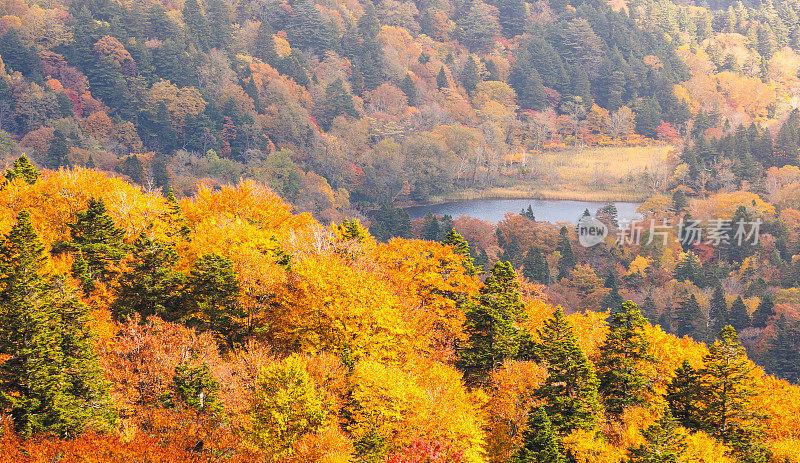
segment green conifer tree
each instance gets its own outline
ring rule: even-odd
[[[437,75],[436,80],[437,88],[441,90],[442,89],[449,86],[447,77],[444,68],[444,66],[442,66],[439,71]]]
[[[54,170],[63,167],[69,167],[70,163],[68,157],[69,147],[67,138],[63,131],[56,129],[53,134],[51,141],[44,160],[44,163],[46,167]]]
[[[406,96],[407,100],[409,106],[417,106],[419,103],[418,93],[414,82],[410,74],[408,72],[402,81],[401,81],[399,86]]]
[[[567,227],[562,227],[560,230],[560,234],[558,243],[556,249],[560,254],[557,266],[558,272],[558,279],[568,277],[573,268],[575,267],[576,263],[575,257],[570,238],[569,237]]]
[[[648,364],[653,364],[656,360],[650,353],[650,343],[645,332],[646,321],[635,304],[631,300],[622,304],[622,310],[614,314],[609,325],[610,330],[605,341],[601,344],[597,372],[600,384],[599,388],[608,416],[618,420],[627,407],[644,404],[652,391],[651,382],[646,373]]]
[[[231,347],[238,339],[242,314],[238,304],[240,289],[238,278],[231,260],[218,254],[212,253],[202,256],[193,266],[187,279],[185,295],[186,301],[182,321],[201,330],[211,331],[220,342]]]
[[[800,380],[800,350],[797,345],[798,336],[796,326],[791,326],[782,313],[775,323],[775,337],[769,341],[767,350],[762,360],[768,372],[788,381],[796,383]]]
[[[543,406],[539,406],[531,409],[528,414],[527,424],[527,428],[523,433],[523,444],[516,457],[513,463],[568,463],[561,450],[561,444],[553,429],[552,425]]]
[[[168,320],[176,318],[181,302],[181,288],[185,277],[174,269],[179,258],[172,245],[156,239],[152,239],[142,233],[134,243],[129,268],[119,278],[119,287],[116,298],[111,307],[112,312],[119,321],[138,313],[144,319],[152,315],[157,315]]]
[[[676,369],[673,379],[668,383],[665,397],[672,415],[685,427],[691,429],[702,429],[702,424],[701,407],[700,372],[691,365],[688,360],[684,360],[681,366]]]
[[[722,329],[718,336],[718,340],[709,348],[709,352],[704,358],[704,367],[700,374],[700,386],[703,429],[727,445],[732,447],[737,457],[742,461],[750,463],[765,463],[769,457],[769,452],[763,441],[765,416],[761,415],[754,407],[752,400],[759,392],[754,365],[748,360],[734,328],[729,325]]]
[[[465,89],[469,93],[473,92],[476,88],[477,84],[481,81],[481,78],[477,64],[473,56],[470,55],[465,64],[461,76],[461,82]]]
[[[459,364],[470,382],[481,383],[488,379],[488,374],[505,360],[517,357],[523,344],[529,337],[521,325],[526,320],[526,316],[516,280],[516,274],[509,262],[499,262],[490,270],[478,299],[467,303],[465,309],[466,320],[465,331],[468,337],[466,345],[460,353]]]
[[[96,358],[89,322],[88,309],[58,277],[47,283],[42,274],[46,259],[43,246],[34,229],[28,212],[23,210],[0,248],[0,263],[2,270],[0,281],[0,354],[8,357],[0,366],[0,404],[11,416],[16,430],[25,435],[40,432],[50,432],[65,437],[75,436],[87,427],[104,430],[113,425],[115,414],[107,393],[108,387]]]
[[[59,243],[53,247],[57,250],[70,249],[80,252],[86,261],[89,278],[96,281],[105,281],[109,279],[112,271],[111,264],[117,263],[125,256],[126,247],[123,241],[125,231],[116,227],[113,220],[107,211],[105,204],[102,199],[90,198],[87,210],[78,213],[75,222],[68,224],[70,228],[71,243]]]
[[[734,329],[741,330],[751,326],[752,324],[751,319],[746,306],[741,296],[739,296],[732,304],[730,310],[728,320],[730,325],[732,325]]]
[[[545,321],[543,327],[539,332],[540,343],[535,347],[536,357],[546,364],[548,375],[543,384],[534,392],[534,396],[545,403],[544,408],[551,420],[554,428],[559,434],[564,435],[576,429],[593,429],[597,423],[598,414],[601,408],[597,396],[598,381],[592,364],[581,349],[571,325],[560,307],[555,310],[552,318]]]
[[[471,256],[469,243],[454,229],[450,229],[442,243],[445,245],[451,246],[456,254],[464,256],[464,260],[462,261],[462,265],[465,269],[465,273],[468,275],[475,275],[479,272],[474,265],[474,261]]]
[[[41,175],[31,163],[25,155],[20,155],[14,162],[12,167],[6,171],[5,177],[8,182],[17,178],[21,178],[26,182],[31,185],[35,183]]]
[[[178,396],[182,401],[190,407],[201,412],[219,413],[222,409],[221,403],[218,400],[218,393],[220,386],[219,382],[214,378],[207,363],[204,362],[198,365],[192,365],[187,362],[183,362],[175,367],[175,374],[173,378],[173,382]]]
[[[549,266],[541,249],[537,247],[531,247],[523,260],[523,276],[528,280],[542,284],[549,284],[550,276]]]
[[[752,325],[759,328],[763,328],[773,321],[776,316],[776,313],[774,309],[774,303],[772,298],[769,294],[765,294],[762,298],[753,315],[752,320]]]
[[[728,308],[722,286],[718,284],[716,286],[711,299],[709,307],[709,326],[712,330],[708,339],[711,343],[719,331],[729,323],[728,318]]]
[[[676,335],[680,337],[689,336],[696,340],[702,340],[706,330],[707,323],[694,294],[685,297],[675,310],[674,319],[672,324]]]

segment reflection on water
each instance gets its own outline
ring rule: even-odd
[[[511,200],[502,199],[500,200],[479,200],[447,203],[422,206],[407,207],[411,220],[424,216],[429,212],[439,216],[449,215],[455,218],[463,215],[497,223],[503,219],[507,212],[518,213],[530,205],[536,219],[540,221],[576,223],[587,208],[593,214],[608,203],[596,202],[561,200],[515,199]],[[636,211],[640,203],[630,202],[613,202],[618,211],[618,220],[623,221],[639,217]]]

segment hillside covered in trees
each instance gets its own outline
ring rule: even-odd
[[[529,183],[544,188],[561,182],[541,160],[545,151],[567,160],[587,147],[683,145],[695,152],[647,165],[616,182],[642,196],[667,188],[664,176],[686,163],[681,173],[716,191],[725,185],[727,173],[754,184],[766,168],[797,163],[797,120],[781,132],[797,102],[800,29],[796,2],[712,2],[707,8],[668,1],[603,2],[597,1],[357,1],[138,1],[88,0],[43,3],[3,0],[0,8],[0,154],[9,163],[23,151],[39,167],[83,166],[121,174],[147,188],[173,189],[179,197],[195,193],[204,177],[225,185],[245,176],[267,184],[297,207],[326,222],[357,215],[353,208],[375,207],[395,201],[424,201],[460,190]],[[759,143],[752,154],[716,146],[738,131],[752,132]],[[596,172],[593,188],[603,189],[603,172]]]
[[[800,388],[766,374],[748,359],[734,326],[723,326],[709,345],[675,337],[648,323],[635,303],[622,301],[607,312],[563,310],[548,302],[541,289],[504,261],[483,269],[472,259],[469,245],[457,232],[448,231],[442,243],[398,238],[379,244],[355,220],[325,227],[306,214],[298,214],[266,187],[250,180],[214,191],[204,187],[192,198],[178,201],[87,169],[38,172],[22,157],[8,173],[0,192],[0,322],[1,461],[91,461],[448,462],[797,462],[800,455]]]

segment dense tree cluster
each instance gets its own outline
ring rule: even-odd
[[[262,461],[287,462],[406,461],[473,462],[663,461],[744,462],[792,461],[796,453],[798,387],[763,374],[747,357],[735,328],[725,324],[710,347],[668,334],[647,322],[637,305],[629,300],[605,311],[568,312],[547,302],[540,289],[503,261],[484,269],[475,265],[469,241],[451,227],[440,242],[396,238],[380,244],[354,219],[326,228],[306,214],[292,215],[289,206],[266,188],[251,181],[214,191],[202,188],[195,197],[178,202],[88,169],[34,172],[21,159],[1,189],[4,235],[0,248],[0,351],[0,409],[5,429],[0,437],[4,451],[13,461],[38,461],[32,457],[87,459],[101,454],[104,462],[156,457],[161,461]],[[791,362],[791,330],[782,314],[773,347]],[[589,282],[591,271],[576,248],[573,273]],[[772,321],[775,304],[765,297],[754,319]],[[551,230],[550,244],[565,249],[571,233]],[[734,314],[721,289],[716,314]],[[605,284],[623,287],[611,275]]]

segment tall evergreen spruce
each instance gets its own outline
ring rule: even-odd
[[[738,335],[733,327],[727,325],[718,335],[718,340],[709,348],[709,352],[704,358],[704,368],[701,372],[700,390],[701,394],[703,428],[725,444],[731,446],[741,461],[752,463],[765,463],[769,457],[769,452],[763,442],[764,432],[764,418],[754,407],[753,399],[759,392],[756,377],[755,366],[747,359],[744,348],[739,342]]]
[[[565,226],[560,229],[560,235],[556,250],[560,253],[560,255],[557,266],[558,270],[558,279],[567,277],[571,271],[575,266],[576,262],[574,253],[567,229]]]
[[[743,300],[740,295],[731,305],[728,321],[733,328],[737,330],[741,330],[750,327],[752,324],[751,319]]]
[[[185,322],[202,330],[211,331],[221,342],[226,343],[230,346],[237,340],[237,331],[243,314],[238,306],[238,297],[241,291],[233,264],[229,258],[213,253],[202,256],[194,265],[187,279],[185,296],[186,300],[185,312],[182,318]]]
[[[468,337],[466,345],[460,355],[459,363],[469,381],[479,383],[485,381],[489,373],[507,359],[512,359],[517,357],[523,344],[528,340],[528,335],[521,326],[525,319],[524,305],[519,294],[515,271],[509,262],[499,262],[490,270],[478,299],[467,304],[465,311],[466,318],[465,329]]]
[[[702,340],[705,332],[707,323],[694,294],[684,298],[684,299],[675,310],[673,325],[676,335],[680,337],[687,336],[691,337],[696,340]]]
[[[443,66],[442,66],[436,77],[436,81],[437,87],[438,89],[442,89],[449,86],[447,77]]]
[[[535,282],[542,284],[549,284],[550,277],[550,273],[548,264],[541,249],[537,247],[532,247],[525,256],[523,260],[523,276],[529,280]]]
[[[540,344],[536,346],[536,354],[539,360],[546,363],[548,375],[544,382],[534,393],[535,397],[545,403],[544,407],[553,424],[554,429],[563,436],[576,429],[592,429],[596,426],[600,406],[597,396],[598,381],[592,364],[581,349],[571,325],[560,307],[555,310],[552,318],[545,321],[543,327],[539,332]]]
[[[688,360],[684,360],[682,364],[675,371],[673,379],[668,383],[665,398],[669,406],[669,410],[676,420],[683,426],[690,429],[702,429],[702,414],[700,376],[700,371],[692,366]]]
[[[642,431],[645,442],[637,447],[629,449],[630,455],[629,463],[679,463],[683,461],[683,455],[686,449],[686,437],[678,429],[679,425],[668,409],[663,417]]]
[[[516,457],[513,463],[568,463],[561,450],[561,445],[559,440],[553,429],[552,424],[548,417],[544,407],[540,406],[531,409],[528,414],[527,424],[527,428],[523,433],[523,444]]]
[[[622,310],[614,314],[610,323],[610,330],[606,339],[600,347],[600,353],[597,370],[600,383],[599,390],[609,416],[617,419],[621,417],[626,407],[645,404],[651,389],[650,380],[645,373],[648,364],[653,364],[656,360],[650,353],[650,343],[645,332],[646,321],[635,304],[631,300],[622,304]]]
[[[774,303],[772,298],[769,294],[765,294],[762,298],[753,315],[752,320],[752,325],[759,328],[763,328],[773,321],[776,316],[776,313],[774,309]]]
[[[0,264],[3,268],[0,283],[0,354],[9,357],[0,366],[0,403],[11,416],[16,430],[25,435],[40,432],[50,432],[65,437],[74,436],[87,428],[106,430],[113,425],[115,415],[108,393],[108,385],[105,381],[94,350],[92,333],[89,326],[89,310],[58,277],[47,283],[42,273],[46,259],[43,245],[36,234],[27,211],[22,211],[0,249]]]
[[[407,98],[408,105],[413,107],[419,105],[418,91],[417,93],[416,85],[413,80],[410,74],[408,72],[400,83],[399,88],[403,91]]]
[[[624,309],[623,304],[624,301],[619,291],[620,288],[618,279],[612,270],[605,281],[604,286],[610,289],[609,293],[605,296],[601,302],[601,307],[604,309],[611,309],[612,315],[621,309]]]
[[[120,276],[117,296],[111,308],[112,312],[119,321],[138,313],[144,319],[153,314],[168,320],[176,317],[181,304],[181,291],[185,276],[174,269],[178,258],[173,246],[160,240],[150,238],[143,234],[134,242],[129,269]]]
[[[63,167],[69,167],[70,163],[68,158],[69,146],[67,138],[63,131],[56,129],[53,134],[50,144],[45,156],[44,163],[46,167],[54,170]]]
[[[715,288],[709,306],[709,326],[711,330],[708,337],[709,341],[712,342],[721,329],[729,323],[728,318],[728,308],[722,286],[718,284]]]
[[[797,344],[797,333],[782,314],[775,323],[775,335],[768,345],[767,351],[764,356],[763,361],[768,372],[788,381],[796,383],[800,380],[800,351]]]
[[[29,184],[33,184],[37,181],[41,174],[36,169],[25,155],[22,155],[14,161],[13,166],[6,171],[5,178],[9,181],[19,178],[23,180]]]
[[[125,255],[124,230],[117,228],[108,212],[102,199],[90,198],[87,210],[77,214],[76,221],[69,224],[71,243],[61,243],[55,247],[59,249],[69,248],[80,252],[86,261],[89,278],[96,281],[106,281],[111,275],[111,265],[120,261]]]
[[[455,253],[464,257],[462,265],[465,269],[465,273],[469,275],[476,275],[478,272],[474,264],[474,260],[471,256],[469,244],[455,229],[451,229],[447,234],[442,244],[444,244],[452,247]]]

